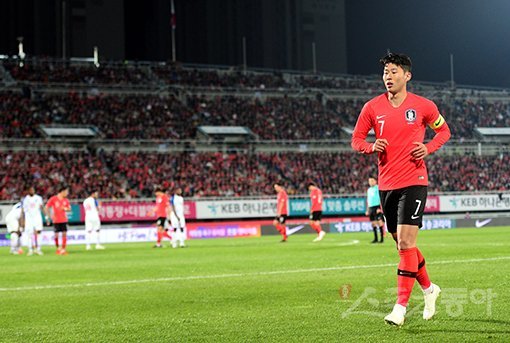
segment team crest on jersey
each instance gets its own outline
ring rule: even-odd
[[[412,109],[407,109],[405,113],[406,121],[407,119],[408,123],[414,123],[416,121],[417,115],[416,110]]]

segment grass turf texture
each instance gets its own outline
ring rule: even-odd
[[[187,249],[152,249],[150,244],[112,244],[103,251],[85,251],[84,246],[70,246],[68,256],[55,256],[53,248],[45,247],[45,256],[9,256],[7,247],[0,250],[0,309],[2,316],[0,327],[0,342],[65,342],[254,341],[322,341],[327,342],[394,341],[510,341],[510,279],[510,227],[497,228],[420,231],[419,245],[425,257],[432,280],[443,288],[436,317],[428,322],[421,318],[423,300],[419,286],[415,286],[410,306],[419,308],[408,316],[402,329],[386,325],[382,317],[391,310],[395,297],[397,255],[393,241],[387,240],[385,244],[371,245],[372,234],[329,234],[321,243],[312,243],[313,235],[292,235],[287,244],[278,243],[279,236],[257,238],[190,241]],[[448,308],[445,299],[453,299],[445,293],[455,288],[454,295],[466,295],[461,308]],[[482,297],[487,294],[489,288],[496,297],[491,300],[490,314]],[[370,299],[359,299],[368,290]],[[360,240],[360,244],[348,245],[353,240]]]

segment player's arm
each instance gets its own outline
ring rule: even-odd
[[[444,119],[441,114],[437,113],[434,120],[427,124],[435,131],[435,135],[431,141],[425,144],[418,142],[413,142],[416,146],[411,152],[413,159],[418,160],[425,158],[429,154],[433,153],[443,146],[451,137],[451,133],[448,125]]]
[[[277,215],[279,216],[281,215],[284,204],[283,201],[281,201],[278,203],[277,210]]]
[[[50,225],[50,217],[49,204],[47,203],[44,207],[44,212],[45,220],[47,225]]]
[[[68,201],[67,201],[65,206],[62,207],[63,210],[67,212],[71,210],[70,202]]]
[[[175,216],[179,219],[175,210],[173,203],[170,200],[169,205],[168,207],[167,205],[167,218],[171,218],[171,214],[174,213]]]
[[[376,152],[383,152],[388,144],[387,140],[382,138],[378,138],[374,143],[370,143],[366,141],[367,136],[369,131],[374,128],[374,124],[372,118],[372,110],[369,104],[365,104],[359,116],[355,127],[352,134],[351,143],[351,147],[355,150],[364,154],[370,154]]]
[[[25,224],[25,213],[22,205],[21,210],[21,214],[19,220],[19,227],[20,229],[24,228]]]

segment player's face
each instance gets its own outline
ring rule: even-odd
[[[66,198],[69,194],[69,190],[67,189],[63,190],[61,193],[62,197]]]
[[[376,185],[376,180],[373,178],[369,178],[368,182],[371,187]]]
[[[395,94],[400,92],[405,89],[407,83],[411,78],[411,72],[406,72],[403,68],[392,63],[389,63],[385,65],[383,72],[383,81],[386,88],[389,93]]]
[[[281,188],[279,185],[274,185],[274,188],[276,192],[280,192]]]
[[[32,186],[31,188],[29,188],[28,192],[30,196],[33,196],[35,194],[35,190]]]

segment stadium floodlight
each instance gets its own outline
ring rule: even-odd
[[[23,48],[23,41],[24,37],[23,36],[19,36],[18,38],[17,36],[18,46],[18,56],[20,61],[19,62],[19,67],[23,67],[24,65],[24,60],[26,56],[26,55]]]
[[[94,46],[93,55],[93,62],[96,68],[98,68],[100,66],[98,54],[98,47],[96,46]]]

